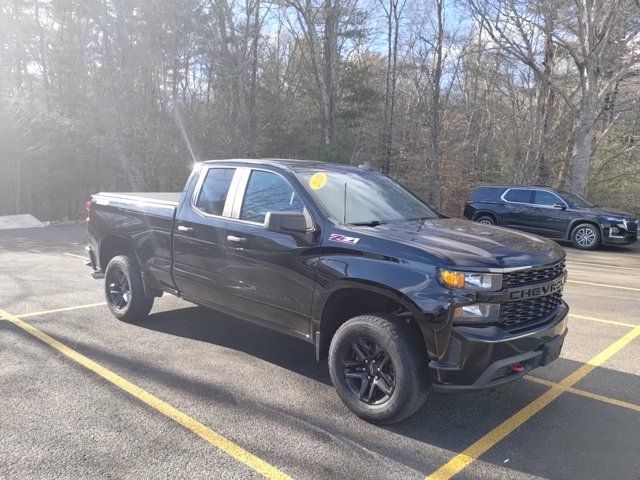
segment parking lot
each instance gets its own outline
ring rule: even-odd
[[[567,247],[569,279],[564,293],[571,310],[568,336],[560,359],[523,380],[485,393],[451,396],[433,394],[420,414],[398,425],[380,428],[352,416],[334,393],[325,363],[316,364],[312,345],[185,302],[168,295],[157,301],[151,316],[137,325],[115,321],[103,302],[102,281],[91,279],[84,260],[85,227],[49,227],[0,232],[0,391],[3,409],[0,418],[0,478],[280,478],[419,479],[530,478],[571,479],[640,479],[640,246],[584,252]]]

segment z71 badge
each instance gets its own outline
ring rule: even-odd
[[[358,237],[353,237],[342,235],[343,234],[332,233],[329,238],[330,241],[339,242],[339,243],[356,244],[358,243],[359,239]]]

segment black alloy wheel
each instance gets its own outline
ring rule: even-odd
[[[154,303],[154,291],[145,288],[141,270],[136,260],[124,255],[113,257],[109,262],[105,272],[105,295],[109,309],[116,318],[127,322],[140,320],[148,315]]]
[[[398,422],[414,414],[425,402],[430,389],[429,374],[427,368],[428,357],[423,339],[417,325],[405,318],[400,318],[388,313],[371,313],[353,317],[340,326],[332,338],[328,358],[329,373],[336,392],[347,408],[361,418],[372,422],[389,424]]]
[[[108,286],[108,298],[111,304],[118,310],[125,310],[131,299],[131,289],[129,283],[125,274],[120,267],[117,266],[110,270],[106,282]]]
[[[346,351],[346,355],[343,361],[343,371],[347,386],[354,396],[367,405],[379,405],[388,401],[394,393],[396,380],[396,375],[393,363],[388,352],[373,340],[365,337],[361,337],[354,340]]]

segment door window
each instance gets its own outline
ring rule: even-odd
[[[195,205],[200,210],[211,215],[222,215],[231,183],[235,172],[235,168],[209,168],[203,183]]]
[[[292,211],[303,212],[304,206],[301,200],[295,191],[287,181],[279,175],[271,172],[254,170],[251,174],[248,182],[240,214],[240,219],[260,223],[264,223],[266,213],[272,211]]]
[[[563,203],[558,196],[550,192],[546,191],[536,190],[534,196],[534,203],[537,205],[548,206],[552,206],[558,203]]]
[[[523,189],[511,189],[504,195],[504,199],[509,202],[520,203],[531,203],[531,195],[532,191]]]

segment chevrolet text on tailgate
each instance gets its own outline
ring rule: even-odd
[[[98,193],[91,198],[88,221],[90,262],[96,278],[104,276],[107,302],[114,317],[133,322],[149,314],[154,300],[165,292],[273,328],[313,343],[318,361],[328,356],[329,372],[338,395],[354,414],[371,421],[393,423],[410,416],[423,405],[429,392],[467,392],[490,388],[518,379],[535,368],[558,358],[566,332],[568,308],[561,295],[566,276],[563,249],[552,242],[533,235],[462,220],[444,218],[417,197],[385,175],[362,168],[297,160],[233,160],[202,162],[195,167],[182,193]]]

